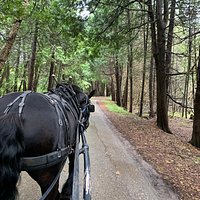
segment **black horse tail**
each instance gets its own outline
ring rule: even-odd
[[[20,130],[21,125],[21,121],[19,116],[15,114],[7,114],[7,115],[0,117],[0,200],[15,200],[18,194],[17,185],[21,170],[20,169],[20,157],[22,154],[24,148],[23,141],[23,135]]]

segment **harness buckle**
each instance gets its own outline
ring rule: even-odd
[[[62,156],[61,149],[58,149],[57,151],[58,155],[57,153],[58,158],[61,158]]]
[[[60,118],[59,120],[59,125],[62,126],[63,126],[62,120]]]
[[[19,103],[19,107],[23,107],[25,104],[26,103],[23,102]]]

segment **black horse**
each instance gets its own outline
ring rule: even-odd
[[[14,200],[17,196],[17,184],[21,171],[25,170],[39,185],[43,194],[47,191],[49,187],[61,170],[63,163],[68,156],[69,160],[69,175],[67,180],[63,187],[61,194],[59,194],[58,188],[59,182],[57,179],[55,184],[45,199],[47,200],[64,199],[70,199],[72,193],[72,189],[74,165],[74,152],[76,140],[76,135],[79,130],[79,125],[83,130],[87,128],[89,124],[90,106],[89,98],[95,94],[93,90],[88,96],[78,87],[73,85],[59,84],[54,91],[44,94],[28,91],[21,93],[17,92],[8,94],[0,98],[0,200]]]

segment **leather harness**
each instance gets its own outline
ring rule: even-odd
[[[84,116],[82,116],[82,113],[85,112],[84,107],[81,112],[80,106],[76,98],[74,90],[69,85],[69,88],[65,88],[65,90],[61,87],[61,91],[57,90],[53,92],[44,95],[55,108],[58,117],[59,129],[59,137],[57,146],[57,150],[47,154],[39,156],[33,157],[22,157],[21,160],[22,165],[21,166],[21,170],[24,171],[43,169],[47,167],[52,166],[56,164],[61,163],[61,167],[60,167],[59,171],[53,180],[48,188],[39,200],[45,200],[55,185],[59,178],[62,170],[69,154],[75,151],[75,171],[73,175],[73,184],[72,199],[78,199],[79,193],[78,181],[79,171],[78,173],[79,168],[79,164],[78,157],[80,153],[84,153],[84,170],[85,176],[84,199],[91,199],[90,188],[90,162],[88,149],[89,149],[86,141],[84,132],[86,128],[85,129],[84,122]],[[64,111],[66,109],[72,114],[77,121],[76,134],[76,148],[75,150],[68,146],[61,149],[62,131],[63,129],[67,129],[68,122],[67,115]],[[20,99],[21,101],[18,106],[19,106],[19,116],[21,117],[22,112],[25,105],[25,100],[28,95],[32,93],[32,91],[25,91],[16,98],[9,104],[7,106],[4,112],[5,116],[9,112],[12,106]],[[82,139],[82,148],[79,152],[79,139],[80,135]],[[89,104],[86,97],[86,106],[88,108]],[[75,112],[72,108],[72,105],[74,109],[75,107]],[[94,113],[94,107],[92,110]]]
[[[47,154],[39,156],[33,157],[22,157],[21,160],[21,169],[22,171],[26,171],[42,169],[52,166],[61,162],[67,158],[67,157],[73,150],[72,148],[68,146],[63,148],[62,146],[61,148],[62,133],[63,128],[67,128],[67,124],[68,120],[66,115],[64,114],[63,109],[69,108],[68,109],[74,116],[76,120],[78,112],[80,112],[77,107],[77,105],[74,107],[78,110],[74,111],[71,108],[70,104],[62,98],[61,98],[59,94],[51,93],[48,94],[44,94],[44,95],[55,108],[56,113],[58,117],[59,129],[59,137],[57,146],[57,150]],[[25,91],[21,94],[10,103],[7,106],[7,107],[4,112],[5,115],[8,114],[12,106],[20,99],[21,99],[21,101],[18,106],[19,106],[19,113],[18,111],[19,116],[21,116],[23,109],[25,105],[25,99],[26,99],[28,95],[32,93],[32,91]],[[74,100],[72,100],[72,101],[74,105]],[[78,118],[77,121],[78,123]]]

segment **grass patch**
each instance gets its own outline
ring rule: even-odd
[[[184,117],[182,117],[182,113],[181,112],[177,112],[171,113],[173,112],[168,112],[169,117],[172,118],[176,118],[187,119]],[[189,118],[195,114],[191,113],[188,112],[187,114],[188,118]]]
[[[129,114],[129,112],[124,109],[125,108],[120,107],[112,101],[108,100],[104,100],[103,102],[104,102],[107,109],[111,112],[113,112],[123,114]]]

